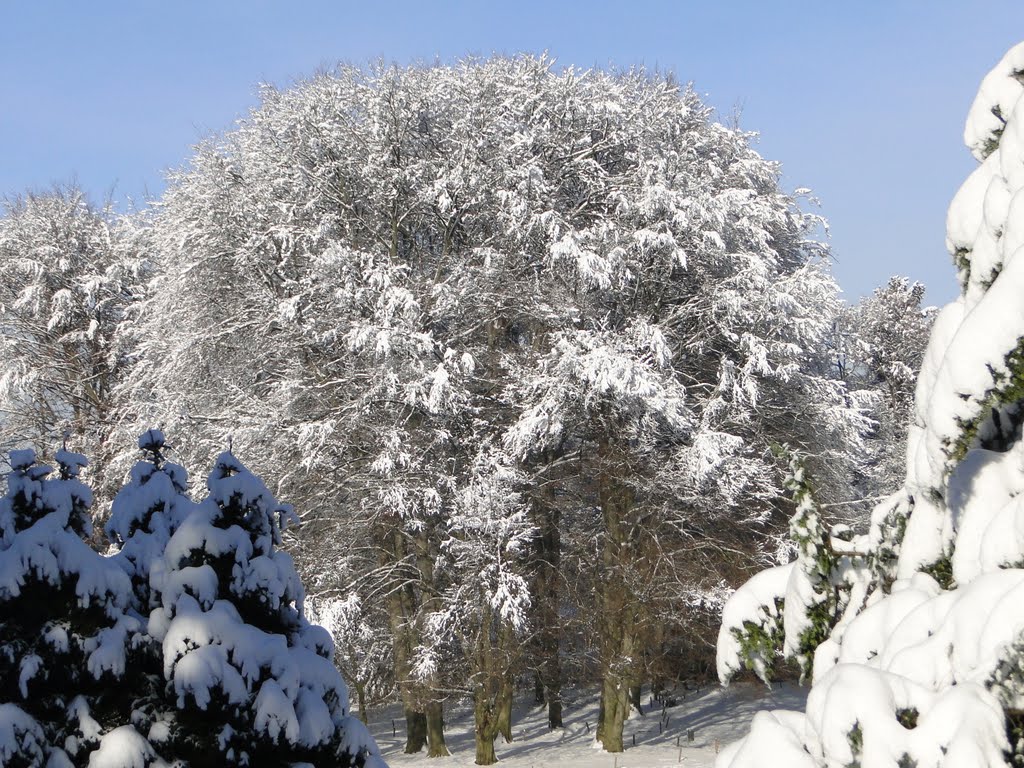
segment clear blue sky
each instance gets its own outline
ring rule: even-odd
[[[74,179],[97,200],[111,192],[121,204],[161,193],[164,170],[184,163],[198,138],[229,127],[254,104],[257,82],[288,83],[336,61],[455,59],[463,55],[549,50],[561,63],[593,66],[642,64],[671,70],[689,82],[726,118],[739,109],[741,127],[760,132],[759,151],[783,164],[785,188],[811,187],[831,225],[836,277],[849,299],[856,299],[898,272],[927,283],[929,301],[942,304],[955,294],[955,279],[943,246],[945,207],[974,162],[961,142],[963,120],[980,78],[1010,46],[1024,38],[1024,0],[932,0],[645,2],[404,2],[274,2],[226,0],[164,2],[105,0],[97,2],[0,2],[0,194],[9,195]]]

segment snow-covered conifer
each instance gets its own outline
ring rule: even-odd
[[[119,547],[117,558],[132,578],[137,609],[145,616],[157,604],[151,594],[150,577],[154,564],[161,558],[171,536],[195,505],[187,495],[188,478],[185,468],[165,459],[165,436],[159,429],[149,429],[138,440],[138,446],[143,454],[143,460],[136,463],[131,470],[129,480],[116,494],[111,505],[111,516],[104,527],[109,540]]]
[[[163,673],[170,702],[152,718],[149,739],[162,757],[188,760],[190,765],[288,765],[296,761],[324,765],[383,765],[376,747],[362,723],[348,714],[348,692],[332,661],[334,646],[325,629],[310,624],[302,615],[303,589],[290,557],[280,549],[282,525],[295,515],[290,507],[278,503],[263,484],[230,453],[220,454],[207,481],[208,496],[190,509],[169,537],[161,558],[153,562],[150,579],[159,606],[150,615],[149,632],[162,647]],[[136,519],[143,519],[149,511],[143,504]]]
[[[814,681],[805,712],[775,712],[756,715],[749,735],[720,754],[720,767],[861,765],[865,768],[896,765],[941,766],[1000,766],[1024,763],[1024,721],[1021,717],[1021,639],[1024,635],[1024,546],[1020,537],[1024,398],[1024,316],[1020,311],[1024,274],[1024,43],[1010,50],[984,80],[968,116],[964,139],[981,163],[955,196],[947,218],[947,244],[959,269],[962,295],[938,314],[923,360],[909,433],[904,488],[876,509],[869,539],[874,591],[857,616],[840,624],[815,656]]]
[[[797,556],[793,561],[758,573],[732,595],[724,605],[717,647],[717,670],[722,683],[728,683],[741,668],[749,669],[768,684],[776,663],[783,659],[792,659],[800,670],[801,681],[810,678],[819,650],[823,645],[832,650],[829,640],[836,627],[849,620],[863,607],[870,575],[869,562],[866,556],[866,537],[854,535],[846,525],[837,524],[826,530],[823,510],[815,497],[813,484],[802,458],[793,454],[790,459],[790,473],[785,482],[796,507],[789,524],[789,537]]]
[[[84,766],[112,721],[124,716],[122,695],[132,652],[130,640],[142,630],[142,622],[129,612],[132,598],[131,581],[117,563],[96,553],[84,540],[91,532],[91,491],[78,478],[86,457],[63,449],[56,452],[58,473],[36,462],[35,452],[27,449],[11,452],[6,494],[0,501],[0,761],[6,766]]]

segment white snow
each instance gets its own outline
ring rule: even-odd
[[[819,649],[820,665],[805,711],[759,718],[747,738],[721,755],[719,768],[780,765],[778,753],[801,745],[812,760],[801,759],[797,748],[784,764],[880,768],[906,763],[918,767],[1003,766],[1008,748],[1004,708],[1024,705],[1019,678],[1020,640],[1024,634],[1024,531],[1024,442],[999,409],[1016,409],[1019,396],[1009,358],[1024,338],[1024,259],[1019,257],[1024,227],[1024,60],[1024,43],[1011,50],[984,81],[966,123],[965,138],[978,159],[988,158],[959,190],[949,210],[947,243],[970,275],[962,274],[963,296],[943,310],[934,327],[920,375],[908,448],[907,477],[903,490],[877,508],[873,516],[871,547],[883,545],[882,523],[901,514],[910,517],[898,553],[897,581],[886,592],[878,589],[866,599],[864,608]]]
[[[978,160],[984,159],[983,149],[1004,127],[1004,122],[1010,115],[1024,87],[1015,74],[1024,71],[1024,44],[1019,44],[1007,52],[999,63],[984,78],[968,114],[964,134],[964,141]],[[1002,119],[993,112],[998,111]]]
[[[37,674],[42,667],[43,661],[38,655],[34,654],[25,655],[21,660],[19,674],[19,688],[22,698],[27,699],[29,695],[28,688],[28,684]]]
[[[740,644],[733,631],[742,631],[744,623],[749,621],[759,626],[780,627],[782,619],[776,606],[776,600],[785,596],[795,562],[767,569],[757,574],[731,595],[724,607],[717,643],[716,660],[717,673],[720,680],[728,680],[744,668],[740,657]],[[754,662],[757,667],[755,671],[762,680],[772,659],[759,659]]]
[[[254,725],[257,732],[264,732],[272,742],[278,742],[283,738],[294,745],[299,739],[300,726],[291,698],[274,679],[269,679],[262,684],[253,704],[255,714]]]
[[[624,735],[625,752],[616,755],[593,748],[599,698],[596,690],[563,690],[565,728],[552,731],[547,728],[546,709],[518,700],[513,713],[513,742],[506,745],[499,736],[494,748],[502,768],[540,768],[547,765],[562,768],[710,768],[714,765],[718,750],[724,752],[729,743],[744,733],[759,708],[792,709],[803,707],[807,691],[789,683],[774,683],[770,690],[762,683],[737,682],[724,689],[716,684],[697,690],[676,689],[677,706],[666,708],[667,726],[660,706],[648,707],[649,697],[644,689],[644,715],[631,717],[625,724]],[[370,731],[381,748],[381,755],[391,768],[422,767],[426,754],[404,755],[404,724],[401,706],[395,705],[371,713]],[[469,768],[474,765],[475,752],[472,708],[467,704],[458,704],[445,710],[446,742],[452,756],[428,760],[439,768]],[[770,765],[788,768],[801,768],[799,763],[787,763],[780,760]],[[694,730],[694,742],[688,742],[687,731]],[[393,735],[392,718],[397,726]]]
[[[149,742],[130,724],[116,728],[103,736],[99,749],[90,755],[88,768],[163,768],[167,763],[157,758]]]
[[[0,765],[5,765],[12,761],[16,755],[26,757],[30,760],[39,761],[35,764],[42,764],[44,757],[44,746],[47,742],[41,727],[34,719],[15,704],[3,703],[0,707]]]

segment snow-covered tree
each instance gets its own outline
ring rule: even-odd
[[[123,323],[140,297],[148,271],[147,262],[140,256],[139,229],[134,220],[90,207],[81,191],[70,187],[45,194],[29,194],[8,202],[0,219],[0,364],[0,449],[7,450],[24,444],[59,445],[63,436],[68,436],[95,458],[87,473],[106,500],[116,479],[106,477],[109,459],[106,441],[116,420],[114,390],[130,359],[130,347]]]
[[[826,527],[823,510],[815,497],[814,487],[801,456],[790,457],[790,473],[786,480],[796,508],[789,522],[789,538],[797,555],[792,562],[771,568],[756,575],[732,595],[723,607],[717,650],[717,667],[720,680],[726,684],[744,667],[768,684],[778,661],[792,660],[798,668],[802,682],[811,676],[817,652],[837,627],[848,621],[863,607],[871,574],[865,536],[855,536],[848,526],[841,524]]]
[[[475,763],[489,766],[497,761],[493,742],[500,733],[511,742],[511,714],[515,675],[521,661],[523,641],[529,626],[530,591],[526,571],[527,557],[534,532],[519,490],[524,480],[501,452],[485,448],[474,462],[468,482],[459,492],[456,506],[446,528],[439,571],[447,586],[440,598],[438,609],[427,615],[424,644],[418,649],[417,668],[435,677],[446,654],[461,654],[469,677],[450,682],[470,694],[474,707]]]
[[[355,591],[344,593],[307,598],[305,604],[307,616],[311,622],[325,628],[331,635],[336,647],[335,660],[347,683],[354,690],[360,718],[365,723],[369,722],[369,704],[382,703],[390,699],[394,693],[393,647],[387,628],[387,615],[382,605],[375,604]]]
[[[857,463],[864,421],[859,404],[829,366],[826,337],[839,306],[836,287],[822,263],[828,251],[810,237],[816,221],[778,188],[778,168],[751,150],[749,135],[715,124],[694,93],[661,76],[558,69],[550,58],[516,57],[432,67],[337,68],[283,91],[265,90],[262,104],[235,130],[203,145],[163,199],[150,236],[162,268],[140,323],[139,361],[121,391],[133,406],[121,429],[138,430],[150,423],[172,423],[191,461],[206,461],[229,431],[254,451],[256,471],[281,479],[275,490],[309,511],[308,532],[342,526],[376,547],[372,554],[354,551],[342,536],[334,547],[301,545],[306,573],[322,572],[337,560],[367,570],[359,580],[387,600],[397,682],[410,725],[407,750],[444,754],[441,680],[469,671],[464,656],[451,655],[435,681],[412,673],[415,650],[431,644],[429,621],[454,583],[434,565],[485,442],[527,474],[526,507],[538,531],[531,560],[536,661],[556,725],[567,602],[551,566],[574,573],[576,620],[576,667],[597,646],[608,688],[609,748],[620,748],[626,693],[691,636],[705,637],[724,584],[771,557],[785,524],[784,467],[770,452],[772,442],[790,442],[804,452],[826,502],[841,497]]]
[[[873,592],[856,618],[837,626],[815,656],[814,681],[805,712],[766,712],[756,715],[749,736],[722,752],[718,766],[835,765],[1000,766],[1024,763],[1020,657],[1024,619],[1020,593],[1024,579],[1024,548],[1020,538],[1024,396],[1024,315],[1020,312],[1024,275],[1024,43],[1010,50],[984,80],[966,121],[965,140],[980,164],[953,199],[947,219],[947,244],[959,269],[962,294],[938,314],[923,360],[909,432],[905,483],[895,496],[875,509],[869,540]]]
[[[293,515],[291,508],[278,503],[262,483],[229,452],[219,455],[207,482],[208,498],[192,507],[170,535],[161,558],[153,562],[149,579],[160,605],[150,616],[148,632],[162,647],[163,672],[170,707],[153,713],[150,739],[158,741],[157,749],[164,757],[187,760],[190,765],[288,765],[296,761],[336,765],[383,765],[375,746],[361,722],[348,715],[348,692],[333,662],[334,646],[327,631],[302,617],[303,589],[290,557],[280,549],[282,524]]]
[[[132,583],[117,563],[96,553],[84,540],[90,535],[92,492],[77,477],[86,463],[84,456],[64,450],[56,451],[59,472],[38,463],[32,449],[11,452],[6,494],[0,501],[0,764],[29,767],[85,765],[100,740],[110,738],[110,722],[127,717],[124,692],[136,683],[131,639],[142,630],[142,622],[129,612],[132,598]]]
[[[107,557],[90,548],[92,491],[78,479],[86,457],[63,449],[56,452],[59,474],[38,463],[32,449],[11,452],[6,494],[0,501],[0,756],[5,766],[47,767],[164,768],[183,759],[191,766],[315,764],[320,765],[385,766],[363,723],[348,715],[347,689],[332,661],[334,646],[327,632],[303,618],[303,588],[289,556],[279,549],[283,519],[294,517],[290,507],[277,503],[263,484],[229,453],[221,454],[209,479],[207,499],[198,504],[187,498],[185,469],[164,459],[167,448],[161,431],[149,429],[138,441],[145,458],[132,470],[130,482],[116,495],[107,529],[121,548]]]
[[[164,433],[158,429],[149,429],[137,441],[144,458],[131,468],[128,483],[119,490],[112,500],[110,517],[105,526],[106,537],[118,548],[117,559],[132,579],[136,609],[145,616],[160,603],[152,593],[150,577],[154,564],[161,559],[170,537],[195,505],[187,495],[188,477],[185,467],[167,460]]]
[[[888,494],[903,481],[908,428],[913,412],[913,401],[917,378],[936,312],[935,308],[922,306],[925,287],[920,283],[910,283],[906,278],[892,277],[887,283],[841,314],[836,327],[836,363],[840,374],[852,390],[860,391],[870,405],[869,413],[875,424],[867,438],[868,455],[863,476],[856,484],[858,493],[869,499]]]

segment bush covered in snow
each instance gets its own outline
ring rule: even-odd
[[[762,712],[755,718],[749,735],[720,754],[719,768],[758,766],[995,766],[1024,764],[1024,507],[1020,502],[1024,476],[1024,230],[1024,46],[1014,47],[984,80],[966,123],[965,140],[981,164],[954,198],[947,220],[947,243],[959,271],[962,295],[939,314],[921,367],[908,443],[906,480],[902,489],[875,509],[869,534],[850,543],[851,550],[867,550],[858,570],[863,595],[814,652],[813,685],[805,712]],[[719,648],[719,668],[724,681],[744,662],[759,670],[772,651],[753,653],[739,641],[757,629],[779,633],[780,613],[786,630],[813,613],[817,592],[779,594],[791,576],[764,574],[737,592],[727,607]]]
[[[116,496],[107,532],[120,547],[116,554],[104,557],[89,547],[91,491],[77,479],[86,458],[64,450],[57,453],[59,473],[37,463],[32,450],[12,452],[7,494],[0,501],[0,765],[37,767],[144,768],[151,766],[285,766],[297,763],[327,766],[384,766],[376,746],[361,722],[348,714],[348,691],[332,661],[334,645],[326,630],[308,623],[303,614],[303,590],[290,557],[280,549],[282,524],[295,515],[229,452],[219,455],[208,479],[206,497],[197,503],[186,495],[186,470],[164,459],[164,435],[151,429],[138,442],[146,457],[133,468],[130,481]]]

